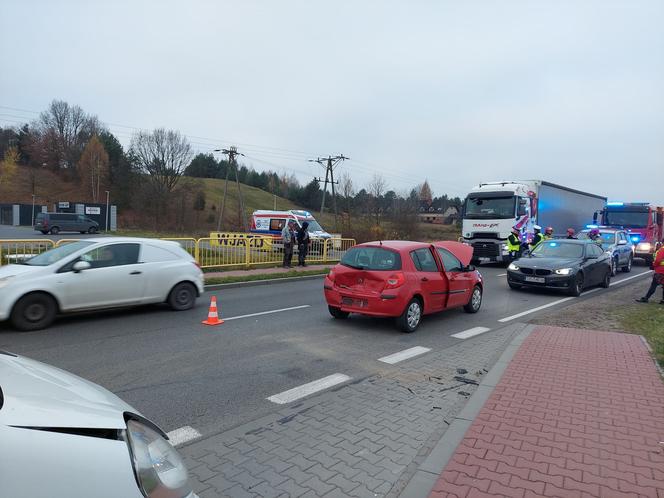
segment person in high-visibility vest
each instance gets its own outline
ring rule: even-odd
[[[517,259],[521,254],[521,248],[520,231],[516,226],[512,228],[512,233],[508,236],[507,243],[507,247],[511,259]]]
[[[545,229],[544,234],[543,240],[549,240],[553,238],[553,227],[550,227],[550,226]]]
[[[541,227],[538,225],[534,225],[534,235],[533,239],[530,244],[530,248],[531,252],[543,242],[544,238],[544,237],[541,233]]]
[[[656,252],[653,263],[654,274],[649,288],[645,296],[636,300],[638,302],[647,303],[649,299],[655,292],[658,286],[662,285],[662,299],[659,304],[664,304],[664,245]],[[662,243],[664,244],[664,239],[662,239]]]

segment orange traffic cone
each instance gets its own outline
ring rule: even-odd
[[[202,322],[202,324],[209,325],[219,325],[224,323],[224,321],[219,319],[217,308],[216,296],[212,296],[208,314],[208,318]]]

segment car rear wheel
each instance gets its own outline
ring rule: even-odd
[[[350,313],[348,312],[343,311],[339,308],[331,306],[328,306],[329,313],[336,319],[347,319]]]
[[[618,270],[618,258],[616,257],[611,259],[611,276],[615,276],[617,274]]]
[[[88,233],[90,234],[94,234],[97,233],[97,228],[93,226],[88,229]]]
[[[627,273],[631,272],[633,261],[633,257],[630,255],[628,259],[627,265],[622,267],[622,271],[626,273]]]
[[[57,235],[59,232],[59,227],[53,227],[50,229],[50,233],[53,235]]]
[[[23,331],[30,331],[42,329],[47,327],[54,321],[57,311],[57,306],[55,300],[47,294],[43,293],[32,293],[23,297],[15,304],[11,314],[11,320],[16,329]]]
[[[517,290],[521,289],[523,287],[519,284],[517,284],[510,282],[508,282],[510,289]]]
[[[611,273],[608,271],[607,271],[601,283],[600,282],[600,287],[604,288],[608,288],[610,287]]]
[[[46,230],[41,230],[41,233],[45,235],[49,232]]]
[[[569,295],[576,297],[580,296],[583,290],[584,284],[584,279],[583,274],[579,273],[576,277],[571,284],[569,291]]]
[[[190,282],[181,282],[175,286],[171,291],[168,298],[168,303],[174,311],[182,311],[190,309],[194,307],[197,296],[196,288]]]
[[[413,298],[408,304],[402,315],[397,318],[397,325],[403,332],[410,333],[414,332],[416,330],[420,323],[422,315],[422,304],[418,298]]]
[[[474,313],[478,312],[481,306],[482,300],[482,290],[477,284],[473,290],[469,302],[464,306],[464,310],[468,313]]]

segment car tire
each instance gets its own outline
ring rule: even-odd
[[[60,232],[59,227],[53,227],[50,229],[50,233],[53,235],[56,235]]]
[[[397,325],[404,333],[411,333],[415,331],[421,322],[422,314],[422,302],[417,298],[412,298],[401,315],[396,320]]]
[[[618,272],[618,266],[619,264],[618,257],[614,257],[611,261],[611,272],[610,270],[611,276],[616,276]]]
[[[195,286],[189,282],[180,282],[173,287],[168,297],[168,303],[173,310],[178,311],[184,311],[193,308],[195,304],[197,296],[197,292]]]
[[[331,306],[328,306],[328,309],[331,316],[336,319],[347,319],[350,313],[345,311],[343,311],[339,308]]]
[[[95,227],[91,227],[88,229],[88,233],[91,234],[96,234],[97,232],[97,228]]]
[[[632,267],[633,263],[633,257],[630,255],[628,259],[628,261],[627,265],[622,267],[622,272],[627,273],[631,272]]]
[[[80,231],[81,234],[85,234],[87,232],[83,231]]]
[[[55,319],[57,312],[57,305],[54,299],[48,294],[39,292],[24,295],[14,306],[11,315],[11,321],[15,328],[21,331],[30,331],[39,330],[48,327]]]
[[[609,288],[610,286],[611,277],[611,273],[609,270],[605,275],[601,283],[600,282],[600,287],[605,288]]]
[[[508,281],[508,285],[510,289],[517,290],[521,289],[522,287],[522,285],[513,283]]]
[[[49,232],[46,230],[41,230],[41,232],[44,236],[45,235]]]
[[[568,292],[572,296],[576,297],[580,296],[583,290],[584,282],[584,277],[582,273],[578,273],[575,278]]]
[[[468,313],[477,313],[481,307],[482,299],[482,290],[480,286],[476,285],[473,289],[471,296],[468,303],[464,307],[464,311]]]

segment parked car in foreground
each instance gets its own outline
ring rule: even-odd
[[[138,411],[104,388],[57,368],[0,350],[0,469],[0,495],[8,497],[51,498],[133,498],[196,498],[189,483],[187,469],[175,448],[169,443],[167,435],[155,424],[142,416]]]
[[[611,256],[611,264],[612,276],[615,276],[620,268],[624,272],[630,272],[632,267],[634,255],[634,246],[629,238],[629,234],[624,230],[612,228],[599,227],[601,247]],[[581,240],[590,240],[589,235],[591,228],[580,232],[577,237]]]
[[[99,224],[95,221],[81,214],[69,213],[51,213],[43,212],[37,214],[34,221],[34,229],[44,234],[50,233],[56,235],[61,232],[74,232],[96,234],[99,230]]]
[[[381,317],[395,317],[398,325],[404,332],[414,332],[424,315],[455,307],[462,307],[469,313],[476,313],[481,307],[483,288],[482,276],[470,263],[474,249],[469,245],[456,242],[440,242],[428,243],[404,241],[382,241],[356,245],[346,252],[338,265],[331,270],[324,282],[324,292],[330,314],[336,319],[345,319],[352,313]]]
[[[611,275],[611,258],[597,243],[587,240],[554,239],[543,242],[526,256],[516,260],[509,265],[507,271],[507,279],[510,289],[519,289],[523,287],[536,287],[568,291],[571,296],[579,296],[585,288],[595,285],[609,288]]]
[[[193,257],[175,242],[150,239],[109,237],[86,239],[61,245],[23,262],[0,267],[0,321],[10,319],[16,328],[24,331],[45,328],[55,319],[56,314],[86,310],[113,308],[166,302],[176,311],[193,308],[197,297],[204,291],[204,276]]]

